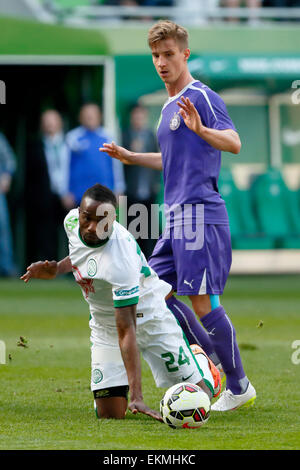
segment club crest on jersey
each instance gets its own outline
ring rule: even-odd
[[[78,217],[74,216],[70,216],[66,221],[66,226],[68,230],[72,231],[76,226],[78,222]]]
[[[175,112],[170,121],[170,129],[173,131],[177,130],[179,128],[181,121],[179,113],[177,113]]]
[[[99,370],[101,369],[94,369],[92,372],[92,380],[94,384],[100,383],[103,378],[103,375],[101,371]]]
[[[87,270],[87,272],[90,277],[94,277],[96,275],[97,271],[97,264],[95,260],[93,258],[88,261]]]

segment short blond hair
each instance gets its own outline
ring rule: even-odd
[[[171,38],[175,39],[178,44],[180,48],[184,49],[188,48],[188,34],[187,30],[183,27],[169,20],[161,20],[153,25],[148,33],[148,44],[151,49],[157,42]]]

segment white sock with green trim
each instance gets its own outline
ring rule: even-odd
[[[203,372],[204,376],[203,378],[211,383],[212,387],[213,390],[214,388],[214,380],[211,372],[210,369],[207,357],[204,354],[200,353],[201,354],[196,354],[195,357],[200,367]]]

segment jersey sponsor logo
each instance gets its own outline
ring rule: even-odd
[[[91,258],[88,262],[87,267],[87,272],[90,277],[94,277],[96,275],[97,271],[97,264],[95,260],[96,259]]]
[[[170,129],[173,131],[177,130],[179,128],[181,121],[179,113],[177,113],[175,112],[170,121]]]
[[[78,222],[78,217],[74,216],[70,216],[66,221],[66,226],[68,230],[72,231],[76,226]]]
[[[124,289],[115,290],[114,293],[115,295],[119,297],[124,296],[128,296],[137,293],[139,290],[139,286],[137,286],[133,288],[128,290]]]
[[[96,384],[102,381],[103,377],[103,375],[101,371],[99,370],[101,369],[94,369],[92,372],[92,380],[94,384]]]

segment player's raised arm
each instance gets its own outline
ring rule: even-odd
[[[70,258],[68,256],[59,262],[55,261],[47,261],[49,260],[35,262],[28,266],[25,274],[20,277],[26,284],[31,278],[44,279],[48,280],[53,279],[59,275],[67,273],[72,271],[72,266]]]
[[[137,165],[146,167],[158,170],[162,170],[162,160],[161,153],[140,153],[132,152],[128,150],[123,147],[117,145],[113,142],[109,143],[104,143],[102,147],[99,148],[100,151],[106,153],[110,156],[119,160],[123,163],[129,165]]]
[[[162,421],[161,415],[156,411],[151,409],[145,404],[143,400],[141,380],[141,371],[140,354],[136,340],[136,305],[131,305],[120,308],[115,308],[115,312],[116,324],[118,332],[120,349],[128,378],[130,397],[130,401],[128,407],[133,414],[140,412],[149,416],[157,420]]]
[[[241,147],[241,142],[238,133],[232,129],[226,129],[222,130],[214,129],[204,126],[201,120],[201,118],[194,104],[188,99],[190,98],[181,97],[181,101],[176,102],[180,108],[180,113],[187,127],[208,143],[213,147],[219,150],[239,154]]]

